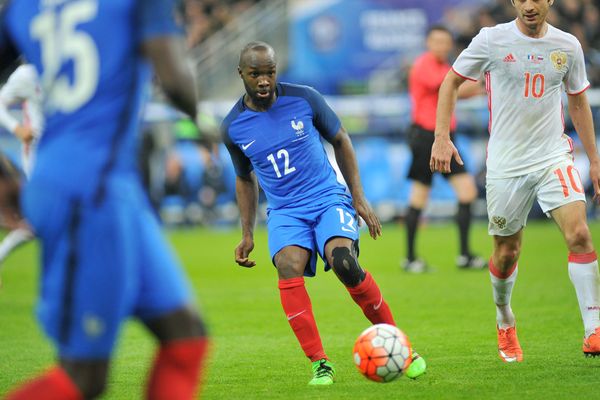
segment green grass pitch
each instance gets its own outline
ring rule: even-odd
[[[414,382],[404,376],[391,384],[375,384],[360,376],[353,364],[351,350],[357,335],[370,324],[332,273],[319,272],[307,285],[325,348],[338,370],[337,383],[331,387],[311,388],[306,385],[310,377],[310,367],[288,325],[279,302],[276,273],[269,260],[265,230],[257,229],[254,256],[258,265],[252,269],[237,267],[233,261],[233,251],[240,237],[238,229],[222,230],[193,229],[171,232],[169,236],[189,274],[212,335],[212,347],[202,394],[205,399],[464,399],[517,398],[538,399],[591,398],[597,393],[600,359],[585,359],[581,351],[583,330],[574,290],[569,280],[566,265],[567,252],[557,228],[551,223],[536,222],[526,227],[519,273],[513,300],[525,360],[519,365],[502,364],[496,353],[495,313],[487,271],[458,271],[454,266],[458,239],[453,225],[431,225],[424,227],[419,238],[420,254],[438,269],[428,275],[408,275],[400,270],[399,261],[404,251],[404,233],[399,225],[385,225],[383,237],[373,242],[364,231],[361,243],[361,265],[372,272],[392,309],[399,327],[409,335],[413,345],[427,360],[429,373]],[[10,256],[3,269],[3,287],[0,291],[0,397],[17,383],[50,365],[54,357],[53,349],[43,336],[34,319],[33,309],[37,287],[37,247],[31,243]],[[106,399],[141,399],[143,383],[154,349],[154,342],[135,321],[126,325],[115,352]],[[481,255],[489,256],[492,244],[483,224],[477,224],[472,233],[473,248]],[[600,237],[600,223],[592,223],[591,228],[597,244]]]

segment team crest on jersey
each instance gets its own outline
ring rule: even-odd
[[[553,51],[550,55],[551,60],[554,68],[558,71],[561,71],[565,69],[567,65],[567,56],[565,52],[560,51],[556,50],[558,51]]]
[[[492,223],[496,225],[500,229],[504,229],[506,226],[506,222],[507,222],[505,217],[497,216],[493,216],[492,219]]]
[[[304,125],[302,121],[296,121],[296,119],[295,119],[291,121],[291,125],[294,130],[295,130],[296,136],[303,136],[305,133],[303,127],[304,129]]]

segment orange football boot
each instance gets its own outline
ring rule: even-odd
[[[596,328],[594,333],[592,333],[588,338],[584,338],[583,345],[583,352],[586,357],[595,357],[600,355],[600,327]]]
[[[516,327],[510,327],[503,329],[497,327],[498,341],[498,352],[499,356],[503,361],[508,363],[515,362],[521,362],[523,359],[523,353],[517,337]],[[600,345],[600,337],[598,341]]]

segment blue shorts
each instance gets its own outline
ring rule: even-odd
[[[325,271],[330,269],[324,254],[325,245],[332,237],[345,237],[354,241],[358,240],[359,235],[356,214],[349,197],[340,197],[338,202],[314,205],[300,208],[269,210],[267,221],[269,248],[271,257],[274,264],[274,257],[284,247],[294,245],[305,248],[312,253],[304,272],[305,276],[315,277],[317,252],[325,264]]]
[[[99,205],[65,193],[53,186],[43,182],[32,182],[26,186],[23,201],[26,217],[33,227],[42,245],[42,262],[40,296],[37,310],[38,318],[46,333],[56,342],[60,357],[75,359],[105,359],[110,357],[122,322],[132,314],[143,320],[149,320],[182,307],[191,302],[191,293],[178,262],[162,235],[161,229],[137,180],[129,179],[125,181],[108,181],[105,199]]]

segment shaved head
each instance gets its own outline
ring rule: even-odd
[[[246,94],[244,97],[245,104],[252,109],[259,111],[265,111],[272,105],[276,98],[276,89],[277,67],[274,50],[268,43],[257,41],[249,42],[241,51],[238,68],[238,72],[244,83]]]
[[[275,51],[268,43],[260,41],[254,41],[247,44],[243,48],[240,53],[239,63],[239,67],[242,68],[248,65],[256,64],[256,58],[258,53],[265,56],[271,60],[274,65],[276,63],[275,56]]]

